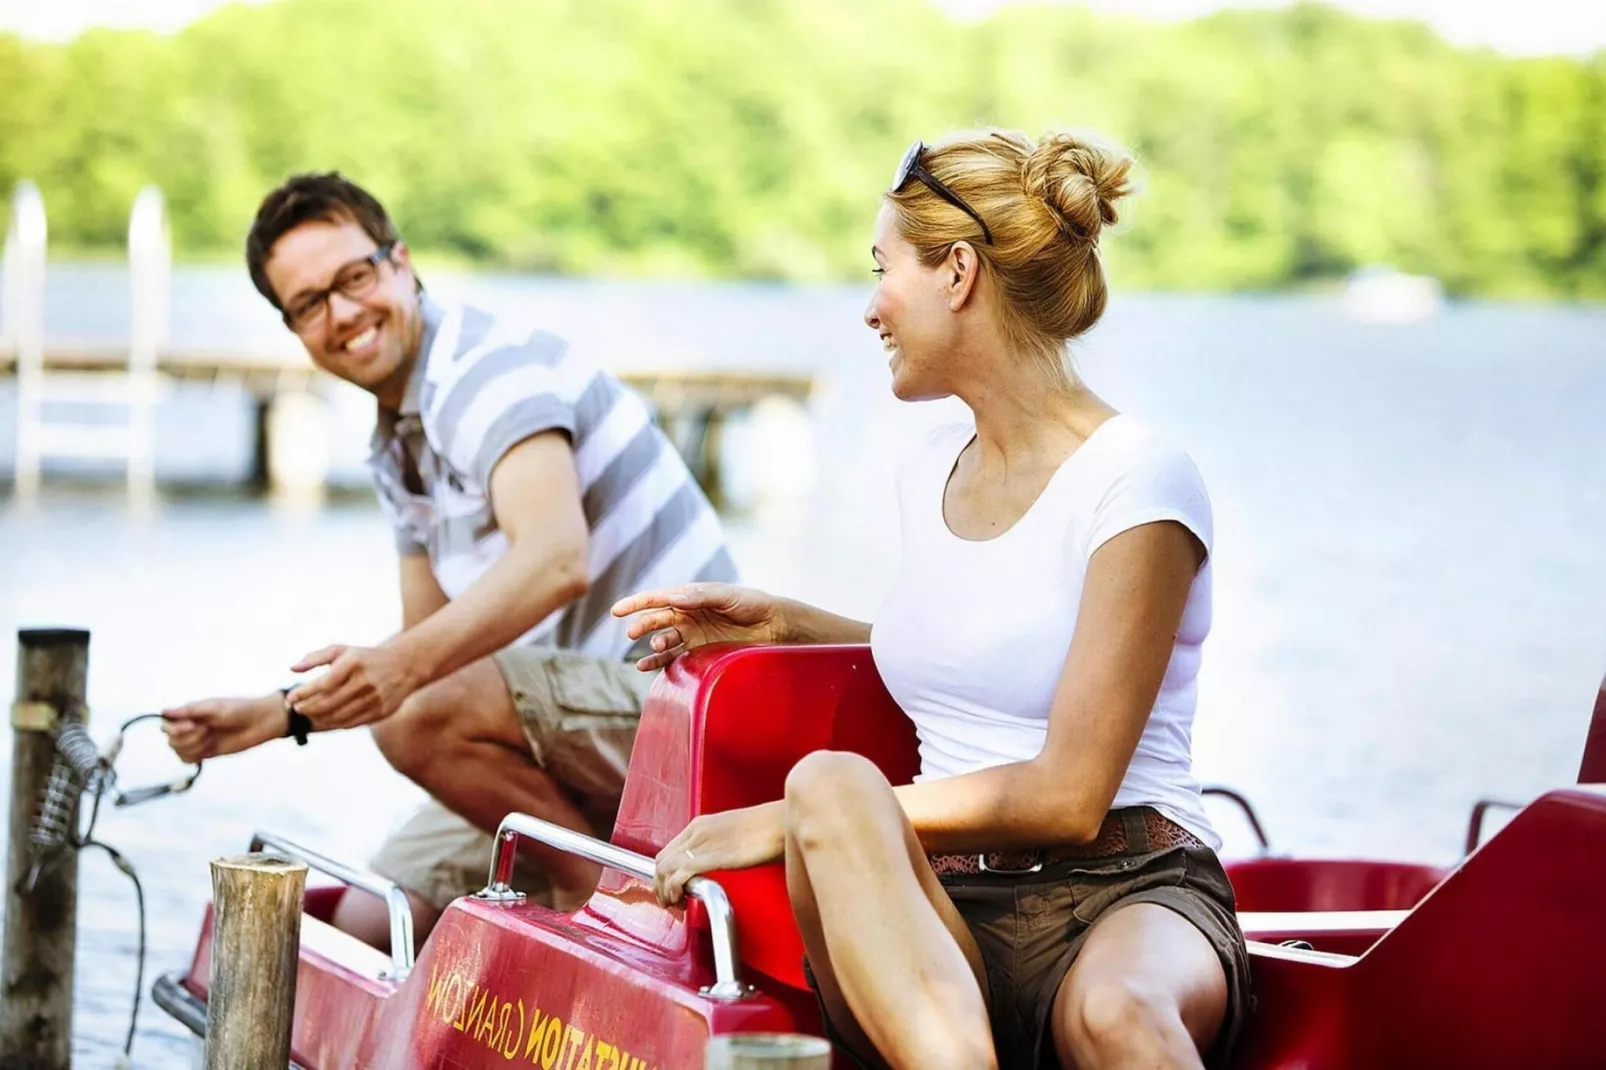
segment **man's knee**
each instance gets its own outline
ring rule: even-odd
[[[449,680],[440,681],[410,695],[395,713],[371,726],[372,735],[378,749],[392,767],[404,775],[414,778],[444,752],[449,741],[444,735],[452,730],[452,720],[445,715],[451,701],[452,684]]]

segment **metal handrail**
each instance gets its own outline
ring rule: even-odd
[[[1270,849],[1269,839],[1252,805],[1244,795],[1232,789],[1221,786],[1212,785],[1201,788],[1201,795],[1212,795],[1224,798],[1237,805],[1242,812],[1258,842],[1261,853],[1266,854]]]
[[[518,838],[522,836],[650,882],[656,873],[653,859],[559,825],[521,813],[511,813],[501,821],[496,838],[487,886],[474,897],[493,902],[521,901],[525,896],[511,887]],[[685,894],[704,903],[710,924],[716,983],[699,989],[701,994],[712,999],[737,1000],[749,997],[754,988],[739,981],[737,941],[733,909],[723,888],[711,879],[695,875],[685,885]]]
[[[305,864],[310,868],[338,879],[349,885],[374,895],[386,903],[388,909],[391,939],[391,971],[380,975],[382,979],[403,982],[413,969],[415,958],[412,911],[405,891],[396,883],[371,872],[352,867],[272,834],[259,831],[253,835],[250,851],[255,852],[267,848]]]
[[[1464,846],[1464,854],[1469,855],[1479,847],[1482,841],[1482,829],[1486,815],[1492,809],[1516,811],[1521,810],[1523,805],[1502,800],[1485,798],[1476,802],[1470,814],[1468,831]]]

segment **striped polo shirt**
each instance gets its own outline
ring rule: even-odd
[[[508,450],[531,435],[554,429],[565,431],[572,444],[588,532],[590,589],[576,601],[554,612],[520,640],[615,659],[633,654],[623,623],[609,614],[612,603],[630,593],[694,581],[734,581],[736,573],[717,516],[678,453],[656,425],[644,400],[558,337],[520,321],[467,306],[443,307],[421,296],[423,328],[418,357],[398,412],[380,407],[369,462],[380,500],[403,554],[427,554],[440,587],[449,598],[457,598],[507,551],[508,543],[493,515],[487,492],[492,469]]]

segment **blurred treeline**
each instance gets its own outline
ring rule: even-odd
[[[1230,12],[1176,25],[1091,15],[1074,6],[1012,6],[983,21],[958,21],[922,0],[278,0],[261,6],[223,8],[175,36],[97,30],[60,46],[0,35],[0,191],[29,176],[43,188],[57,252],[119,249],[134,192],[150,181],[166,190],[180,257],[235,254],[260,194],[292,170],[338,168],[367,185],[391,208],[414,247],[488,266],[564,272],[842,279],[864,270],[874,202],[908,141],[978,124],[1094,126],[1139,153],[1148,187],[1110,253],[1118,285],[1210,289],[1298,286],[1377,261],[1437,276],[1458,293],[1606,297],[1606,51],[1589,59],[1515,59],[1449,46],[1421,24],[1363,20],[1323,6]]]

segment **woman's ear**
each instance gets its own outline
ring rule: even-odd
[[[965,306],[973,294],[981,268],[980,259],[973,246],[967,241],[958,241],[952,245],[943,266],[944,274],[944,287],[947,293],[951,312],[958,312]]]

